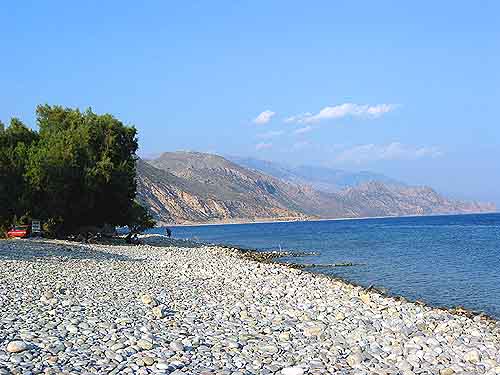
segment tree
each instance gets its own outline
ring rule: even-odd
[[[127,225],[129,229],[129,232],[126,237],[127,242],[130,242],[132,236],[143,232],[147,229],[155,227],[155,222],[151,215],[147,211],[147,210],[138,203],[134,201],[134,202],[129,211],[128,216],[128,221]]]
[[[110,114],[97,115],[90,108],[85,111],[57,106],[42,105],[37,107],[36,111],[39,133],[32,131],[14,118],[8,128],[0,127],[0,219],[5,221],[17,216],[29,214],[46,222],[52,230],[62,234],[76,233],[80,227],[109,225],[124,226],[130,222],[132,213],[141,214],[134,203],[136,192],[136,172],[137,130],[132,126],[127,126]]]
[[[46,105],[37,107],[37,121],[40,128],[40,143],[31,155],[28,175],[39,205],[36,214],[42,217],[59,217],[63,219],[63,231],[72,232],[81,226],[110,224],[117,225],[126,225],[129,209],[133,203],[136,194],[135,169],[136,158],[135,153],[138,147],[135,128],[126,126],[109,114],[97,115],[89,109],[82,113],[78,110]]]
[[[12,118],[7,129],[2,122],[0,125],[0,226],[4,229],[10,225],[15,217],[20,217],[27,214],[30,210],[30,189],[25,177],[26,167],[30,148],[38,142],[38,134],[29,128],[16,118]]]

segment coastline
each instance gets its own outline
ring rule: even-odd
[[[156,226],[155,228],[171,227],[190,227],[207,226],[230,225],[262,224],[269,223],[282,223],[305,222],[341,221],[349,221],[377,219],[413,218],[426,217],[454,216],[483,215],[498,214],[500,211],[493,211],[491,212],[475,212],[453,213],[439,213],[435,214],[413,215],[378,216],[352,217],[330,218],[291,219],[285,217],[282,221],[278,218],[274,218],[258,220],[250,220],[242,219],[242,221],[228,221],[196,223],[171,223],[173,224],[164,223],[160,226]]]
[[[158,235],[146,235],[144,246],[102,245],[87,245],[63,241],[33,240],[3,241],[0,245],[0,275],[4,281],[1,285],[0,328],[6,334],[0,344],[0,375],[20,369],[66,371],[81,369],[115,373],[244,374],[395,373],[407,374],[495,373],[500,370],[500,323],[482,316],[468,316],[388,296],[326,276],[292,268],[272,261],[277,255],[169,239]],[[16,353],[7,352],[7,346],[16,339],[24,349]]]
[[[324,277],[356,288],[360,288],[368,292],[376,293],[387,298],[414,304],[444,311],[454,314],[471,318],[476,317],[500,324],[500,320],[482,311],[469,309],[459,305],[450,307],[429,303],[424,300],[413,300],[397,294],[394,294],[373,286],[365,286],[341,277],[323,273],[308,270],[309,267],[320,266],[322,264],[314,265],[304,265],[300,263],[280,262],[279,259],[285,257],[298,257],[311,255],[315,255],[314,252],[300,252],[278,251],[263,251],[231,245],[227,245],[207,243],[192,241],[192,242],[203,246],[207,246],[217,248],[225,248],[236,252],[240,257],[254,261],[273,264],[301,270],[302,272],[306,272],[318,277]],[[332,265],[326,265],[326,267],[339,267],[354,266],[354,264],[348,263],[340,263]]]

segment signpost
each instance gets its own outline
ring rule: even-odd
[[[32,236],[41,236],[41,221],[39,220],[34,220],[36,219],[32,220],[32,224],[31,231]]]

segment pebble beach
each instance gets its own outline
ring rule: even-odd
[[[299,375],[304,374],[500,374],[500,322],[481,316],[466,315],[386,296],[342,281],[275,263],[258,261],[239,250],[172,240],[154,235],[144,237],[145,244],[138,246],[83,244],[61,241],[37,240],[18,240],[0,241],[0,374],[222,374],[226,375],[259,374]]]

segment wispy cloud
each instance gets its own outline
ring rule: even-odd
[[[310,112],[307,112],[305,113],[293,116],[288,117],[284,119],[284,122],[287,123],[299,123],[304,121],[301,121],[305,118],[312,116],[314,115]]]
[[[274,131],[270,131],[258,134],[257,135],[258,138],[264,139],[268,139],[277,137],[284,134],[285,132],[281,130],[276,130]]]
[[[261,150],[270,149],[272,147],[272,143],[262,142],[257,144],[256,143],[255,149],[259,151]]]
[[[394,110],[397,106],[393,104],[379,104],[373,105],[348,103],[323,108],[316,115],[309,112],[289,117],[283,120],[288,123],[313,123],[322,121],[347,117],[357,117],[376,118]]]
[[[296,134],[303,134],[311,131],[313,128],[314,127],[308,125],[303,127],[302,127],[295,130],[294,131],[293,133]]]
[[[419,147],[407,145],[397,142],[392,142],[392,143],[385,145],[368,144],[355,146],[344,150],[336,157],[336,162],[343,162],[359,164],[367,162],[385,160],[412,160],[424,158],[435,158],[443,155],[443,153],[438,147]]]
[[[253,120],[254,123],[258,125],[262,125],[268,123],[275,114],[276,113],[270,110],[266,110],[262,112]]]

